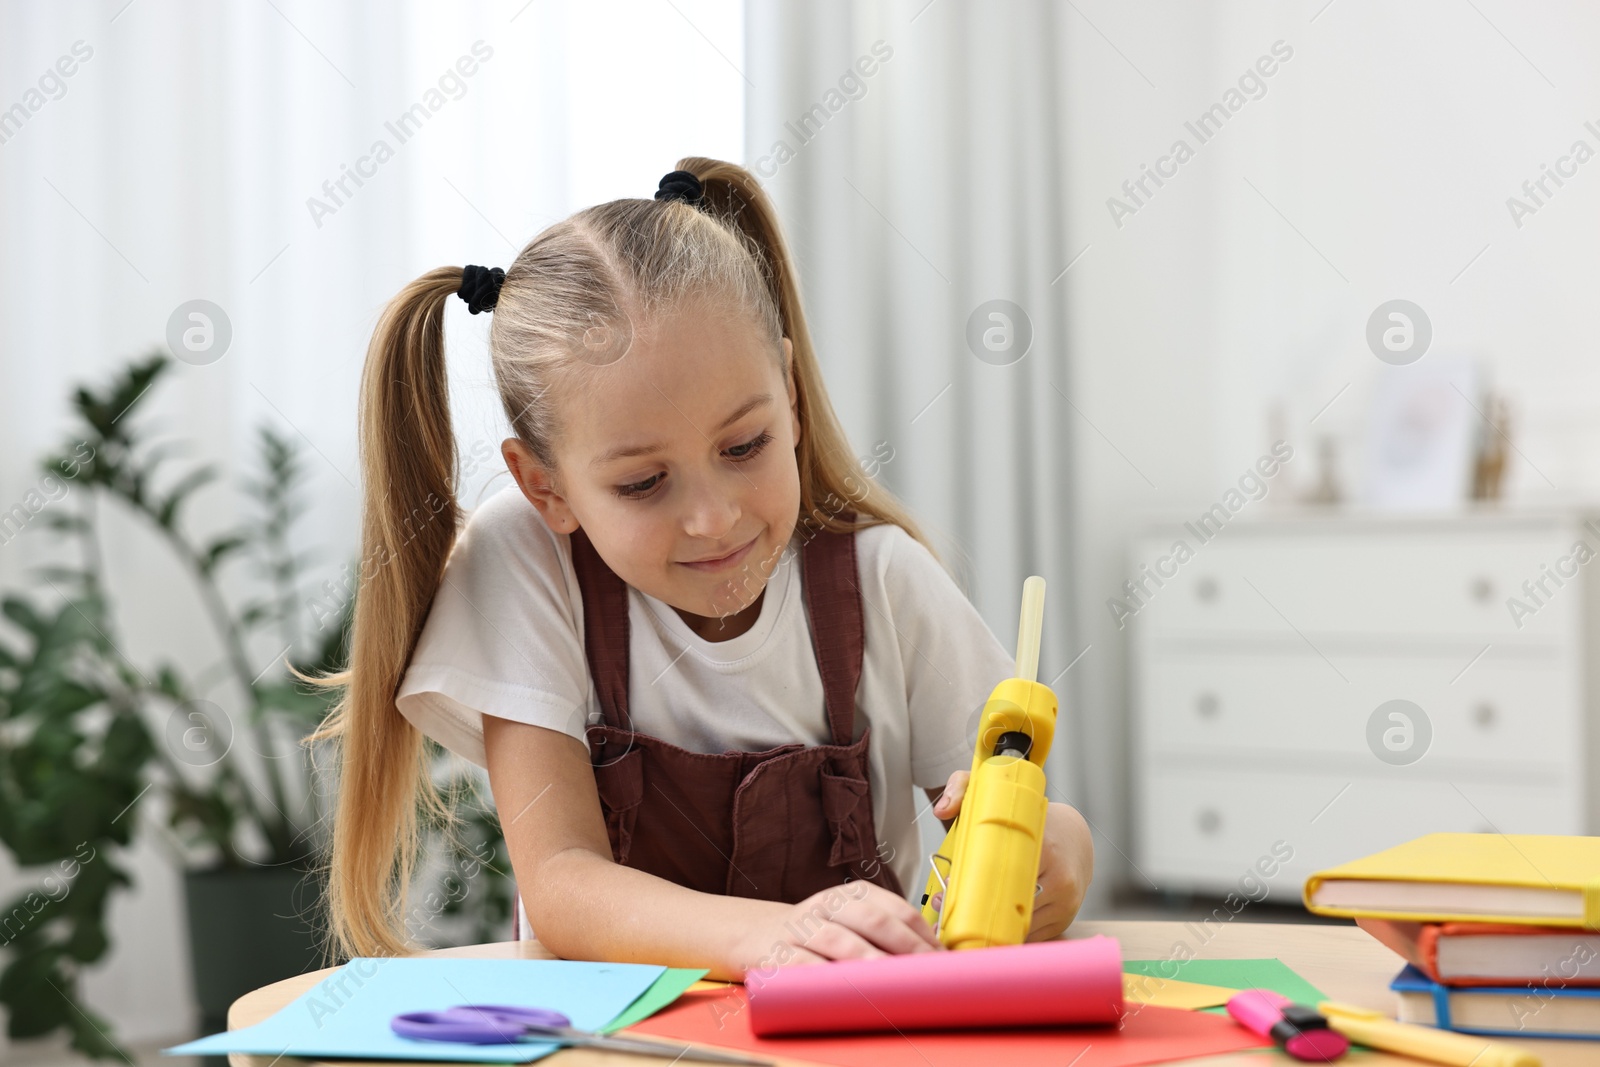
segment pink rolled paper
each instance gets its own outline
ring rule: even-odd
[[[1081,940],[1062,940],[958,951],[939,951],[778,968],[769,974],[748,973],[747,988],[752,1030],[759,1036],[808,1033],[1110,1024],[1119,1021],[1124,1009],[1120,943],[1103,935]]]

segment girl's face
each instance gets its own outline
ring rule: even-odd
[[[797,523],[800,501],[796,448],[799,432],[789,339],[784,339],[782,372],[766,340],[742,317],[700,307],[669,314],[638,335],[625,357],[588,373],[589,386],[558,391],[562,438],[556,445],[559,478],[542,469],[520,440],[506,440],[502,452],[520,487],[554,532],[569,534],[581,526],[602,558],[623,581],[674,607],[696,633],[709,640],[726,640],[747,630],[759,612],[758,600]]]

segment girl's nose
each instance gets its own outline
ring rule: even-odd
[[[683,525],[686,535],[703,541],[720,542],[734,531],[741,514],[738,498],[714,479],[703,479],[689,496],[686,513],[683,518]]]

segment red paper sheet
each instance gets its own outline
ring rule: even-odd
[[[734,985],[723,989],[689,992],[664,1011],[624,1031],[843,1067],[968,1067],[972,1064],[1002,1063],[1009,1067],[1128,1067],[1268,1046],[1272,1045],[1223,1016],[1130,1004],[1121,1027],[1060,1028],[1005,1031],[924,1031],[900,1034],[757,1038],[751,1031],[744,987]]]
[[[746,981],[753,1032],[763,1037],[824,1032],[837,1033],[1114,1024],[1124,1012],[1120,946],[1114,938],[1097,936],[1081,940],[1059,940],[965,951],[893,955],[808,966],[778,967],[765,974],[753,971]]]

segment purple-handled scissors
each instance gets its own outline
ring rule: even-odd
[[[463,1005],[440,1011],[421,1011],[396,1015],[391,1021],[391,1030],[401,1036],[419,1040],[481,1044],[515,1043],[525,1039],[543,1040],[566,1046],[576,1046],[673,1058],[770,1067],[771,1061],[758,1059],[680,1044],[599,1034],[573,1028],[568,1017],[558,1012],[541,1008],[485,1005]]]

